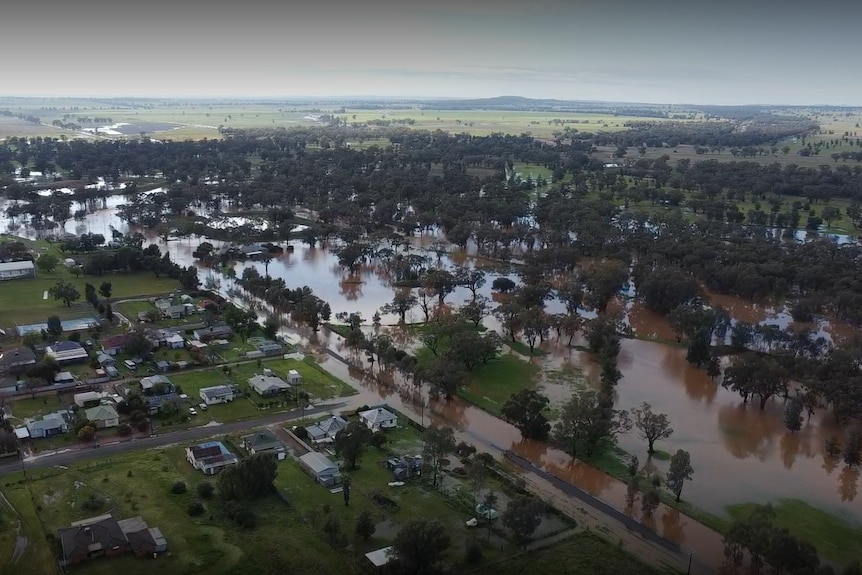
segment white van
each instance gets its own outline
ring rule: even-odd
[[[130,370],[136,370],[137,366],[137,365],[134,361],[130,360],[125,360],[124,363],[125,367],[129,369]]]

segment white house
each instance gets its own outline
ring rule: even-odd
[[[201,399],[208,405],[212,405],[222,403],[227,403],[239,397],[240,393],[238,387],[231,385],[220,385],[218,386],[213,386],[200,389],[199,394]]]
[[[164,338],[164,345],[170,349],[182,349],[185,345],[185,341],[183,337],[178,333],[168,330],[162,330],[162,334]]]
[[[397,426],[397,416],[384,408],[376,408],[359,413],[360,420],[366,424],[369,429],[376,431],[383,429],[393,428]]]

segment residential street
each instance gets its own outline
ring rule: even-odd
[[[132,451],[203,439],[218,435],[268,426],[300,419],[303,415],[308,416],[343,408],[345,403],[335,401],[306,409],[281,412],[265,417],[223,424],[210,424],[194,428],[147,437],[129,438],[101,444],[97,449],[91,446],[77,447],[54,451],[41,452],[36,455],[23,458],[23,465],[25,470],[69,465],[73,463],[89,459],[104,458]],[[22,471],[22,460],[12,459],[0,464],[0,476]]]

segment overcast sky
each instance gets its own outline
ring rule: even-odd
[[[687,0],[566,0],[400,0],[304,1],[302,6],[257,0],[143,0],[128,2],[50,0],[3,6],[0,27],[5,63],[0,81],[0,95],[234,97],[357,96],[437,97],[488,97],[506,95],[546,98],[709,104],[862,104],[862,76],[858,57],[862,52],[862,0]]]

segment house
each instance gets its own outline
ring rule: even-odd
[[[36,364],[36,360],[35,355],[31,349],[27,347],[20,347],[2,351],[0,351],[0,374],[7,373],[20,373],[27,370],[31,366]]]
[[[284,346],[279,343],[269,340],[265,340],[259,342],[255,344],[256,350],[264,354],[264,356],[272,356],[281,355],[284,350]]]
[[[226,325],[216,325],[198,329],[193,332],[193,338],[198,341],[207,342],[214,339],[227,338],[232,337],[232,329]]]
[[[330,442],[334,440],[336,434],[343,429],[347,427],[348,423],[344,418],[338,415],[334,415],[329,418],[307,427],[305,429],[311,441],[315,443]]]
[[[163,317],[170,319],[180,319],[186,316],[185,315],[186,309],[184,305],[169,305],[162,311]]]
[[[95,424],[96,428],[101,429],[115,427],[119,425],[119,417],[115,407],[108,405],[100,405],[87,409],[85,412],[86,419]]]
[[[180,349],[184,348],[185,344],[185,340],[179,333],[167,330],[161,330],[161,334],[163,338],[164,345],[170,349]]]
[[[271,431],[264,429],[243,437],[242,442],[243,447],[249,454],[253,455],[257,453],[265,452],[284,453],[284,446]]]
[[[61,364],[66,364],[86,361],[89,359],[89,355],[85,349],[78,343],[73,341],[60,341],[51,345],[46,348],[46,356],[50,357]]]
[[[61,565],[65,567],[83,562],[85,560],[100,556],[114,556],[124,554],[128,549],[128,540],[116,520],[108,515],[97,518],[91,523],[81,523],[65,529],[58,530],[58,538],[61,544],[62,558]]]
[[[397,427],[397,416],[384,408],[375,408],[359,413],[360,420],[366,424],[368,428],[374,431],[378,431],[382,429],[387,429]]]
[[[156,386],[164,386],[163,393],[172,393],[175,388],[171,380],[165,376],[159,375],[152,375],[154,376],[145,377],[140,380],[141,389],[144,394],[153,394]]]
[[[199,470],[206,475],[212,475],[219,472],[223,468],[232,465],[236,465],[239,461],[235,454],[232,454],[221,442],[213,441],[188,447],[186,450],[187,459],[194,468]]]
[[[297,370],[292,369],[288,371],[287,378],[287,382],[291,385],[298,385],[302,383],[302,378],[300,374]]]
[[[144,520],[139,516],[130,518],[117,521],[124,534],[129,544],[129,550],[138,557],[148,557],[155,553],[163,552],[167,550],[167,543],[164,537],[158,528],[149,528]]]
[[[65,568],[95,557],[120,555],[130,551],[139,557],[150,557],[155,553],[165,552],[167,548],[167,541],[157,527],[150,528],[140,516],[116,521],[110,513],[72,523],[70,528],[58,529],[57,536],[61,547],[62,559],[59,564]]]
[[[199,394],[202,400],[208,405],[223,403],[227,403],[235,399],[240,396],[240,391],[235,385],[220,385],[218,386],[213,386],[200,389]]]
[[[105,366],[104,370],[107,376],[111,378],[111,379],[115,379],[120,377],[120,373],[118,369],[114,366]]]
[[[300,467],[320,484],[327,487],[341,483],[341,472],[339,466],[332,462],[325,456],[318,452],[312,451],[302,455],[299,459]]]
[[[285,393],[292,387],[280,378],[272,375],[265,375],[257,374],[248,379],[249,386],[260,395],[264,397],[274,396]]]
[[[0,263],[0,281],[9,280],[31,278],[36,278],[36,271],[33,261],[27,260],[24,261]]]
[[[80,408],[86,408],[99,405],[103,396],[100,392],[91,391],[74,394],[73,399],[74,403]]]
[[[161,411],[164,405],[170,403],[174,405],[179,409],[180,399],[179,394],[173,392],[160,395],[144,396],[143,399],[147,405],[149,414],[152,415]]]
[[[103,352],[108,355],[113,356],[122,351],[122,349],[125,345],[129,336],[128,334],[115,334],[117,335],[110,336],[102,340],[101,343]]]
[[[30,437],[35,438],[53,437],[67,432],[69,428],[64,412],[58,412],[45,415],[40,420],[28,420],[26,427]]]
[[[116,367],[116,360],[109,354],[104,352],[100,352],[97,356],[97,361],[102,368],[109,367]]]
[[[264,246],[259,244],[250,244],[239,247],[240,251],[247,257],[254,257],[262,255],[268,253],[268,249]]]

